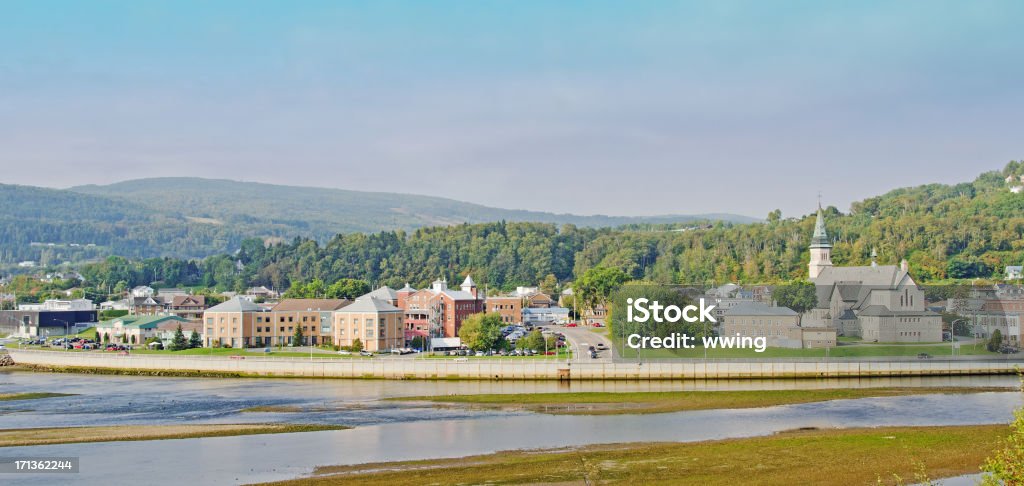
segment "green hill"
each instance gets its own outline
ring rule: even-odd
[[[89,185],[62,190],[0,184],[0,197],[4,210],[0,217],[0,266],[23,260],[37,260],[46,263],[87,260],[102,256],[197,258],[237,250],[244,237],[280,241],[304,236],[323,242],[340,233],[370,232],[495,221],[528,221],[596,227],[608,227],[629,224],[685,223],[700,220],[756,221],[752,218],[727,214],[636,217],[582,216],[493,208],[443,198],[387,193],[366,192],[195,178],[153,178],[127,181],[103,186]]]
[[[257,240],[244,241],[238,254],[219,255],[191,264],[195,271],[183,272],[186,262],[162,261],[131,262],[116,258],[83,268],[83,274],[93,281],[133,285],[160,280],[172,285],[193,284],[239,289],[249,285],[265,285],[283,289],[295,282],[319,279],[328,284],[343,278],[356,278],[377,284],[424,286],[442,275],[455,282],[471,273],[479,285],[507,289],[520,285],[534,285],[550,275],[562,282],[572,280],[594,266],[617,267],[634,279],[676,284],[773,283],[807,276],[808,249],[815,219],[813,212],[800,218],[774,219],[754,224],[715,223],[679,231],[679,227],[642,225],[598,229],[540,223],[487,223],[336,236],[324,244],[306,238],[268,246]],[[836,265],[869,265],[872,248],[877,248],[879,264],[895,264],[905,257],[919,282],[1000,277],[1005,266],[1024,263],[1024,194],[1013,193],[1005,177],[1024,175],[1024,167],[1012,162],[1001,172],[984,173],[972,182],[953,185],[933,184],[895,190],[853,204],[849,213],[826,207],[826,225],[834,245],[832,259]]]

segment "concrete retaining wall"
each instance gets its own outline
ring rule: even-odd
[[[889,361],[844,361],[796,362],[779,360],[756,362],[687,361],[646,363],[584,362],[545,361],[541,360],[507,361],[472,360],[461,362],[450,359],[317,359],[249,357],[242,359],[219,356],[121,355],[111,354],[9,349],[17,363],[48,366],[140,370],[161,370],[206,373],[233,373],[258,376],[401,379],[491,379],[514,380],[556,380],[567,375],[573,380],[646,380],[798,378],[1014,374],[1023,361],[969,361],[965,360]]]

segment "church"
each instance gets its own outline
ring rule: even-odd
[[[858,337],[866,342],[900,343],[941,342],[943,337],[941,316],[937,313],[927,310],[923,291],[910,275],[908,263],[905,259],[898,265],[877,265],[877,252],[873,251],[871,266],[856,266],[838,267],[833,265],[831,259],[832,245],[826,230],[824,214],[819,204],[815,227],[810,247],[809,280],[815,284],[818,303],[804,318],[804,325],[817,325],[835,328],[839,336]]]

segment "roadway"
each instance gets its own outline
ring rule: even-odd
[[[568,327],[554,325],[556,326],[544,326],[554,331],[563,333],[572,350],[576,353],[576,360],[599,362],[612,362],[614,357],[612,341],[603,334],[597,332],[591,327]],[[607,349],[598,351],[597,355],[597,359],[591,359],[588,350],[590,345],[596,346],[600,343],[603,343]],[[595,328],[605,330],[607,328]]]

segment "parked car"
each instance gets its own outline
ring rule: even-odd
[[[603,342],[597,344],[597,349],[600,350],[604,350],[607,348],[605,344]]]
[[[933,357],[930,354],[926,353],[920,353],[917,355],[918,359],[929,359]]]
[[[1003,354],[1015,354],[1019,352],[1019,349],[1016,347],[1007,345],[1003,345],[1005,346],[1000,347],[999,352]]]
[[[351,355],[352,353],[351,351],[345,350],[339,350],[337,353],[337,354],[342,355]]]
[[[369,351],[364,350],[359,352],[361,356],[370,357],[374,356],[374,354],[373,353]]]
[[[573,328],[578,327],[578,324],[574,322],[569,322],[571,323],[566,324],[566,328],[567,327]]]

